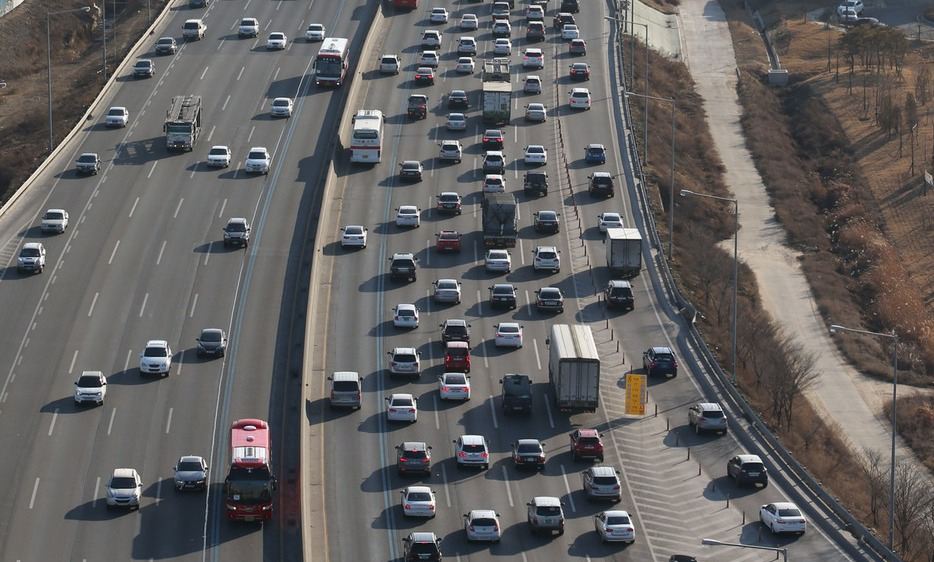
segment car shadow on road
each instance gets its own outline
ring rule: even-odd
[[[142,374],[137,367],[133,367],[117,372],[107,377],[108,385],[123,385],[128,386],[145,385],[160,381],[164,379],[171,379],[171,376],[167,377],[163,377],[159,375],[154,375]]]

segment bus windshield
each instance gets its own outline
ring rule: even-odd
[[[334,59],[327,59],[319,58],[316,62],[316,75],[323,77],[340,77],[343,69],[341,61]]]

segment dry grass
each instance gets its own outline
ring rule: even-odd
[[[931,439],[931,427],[934,427],[934,397],[928,396],[911,396],[899,398],[897,406],[897,424],[899,433],[922,460],[929,470],[934,471],[934,443]],[[886,405],[886,415],[891,417],[891,407]]]

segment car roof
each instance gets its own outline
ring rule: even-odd
[[[629,281],[621,280],[609,280],[609,286],[613,288],[631,288],[631,284]]]
[[[541,445],[541,442],[537,439],[520,439],[517,441],[517,445]]]
[[[223,332],[224,331],[218,328],[205,328],[200,332],[203,334],[215,333],[222,334]]]
[[[528,48],[523,52],[528,55],[533,55],[538,54],[538,55],[542,54],[542,49],[538,48]]]
[[[563,297],[563,295],[559,287],[549,286],[548,287],[544,287],[540,289],[539,290],[539,294],[542,294],[546,292],[556,292]]]
[[[408,538],[414,543],[434,543],[438,540],[436,536],[433,532],[412,532]]]
[[[695,405],[700,409],[706,411],[723,411],[722,407],[718,403],[700,402]]]
[[[603,513],[608,517],[630,517],[627,511],[621,510],[608,510]]]
[[[554,246],[537,246],[535,250],[537,252],[546,251],[550,251],[557,252],[557,248]]]
[[[596,477],[605,477],[616,476],[616,469],[610,466],[595,466],[590,468],[591,473]]]
[[[455,196],[460,197],[460,195],[456,192],[449,191],[445,191],[440,193],[439,196]],[[440,232],[455,232],[457,231],[449,230],[443,230]],[[450,142],[448,141],[442,141],[445,142]],[[455,142],[459,142],[457,141],[452,141]]]
[[[409,441],[401,443],[401,449],[409,451],[420,451],[427,450],[427,444],[424,442],[420,442]]]
[[[414,304],[399,304],[397,305],[396,306],[397,310],[401,310],[405,309],[410,310],[416,310],[416,308]]]
[[[406,488],[407,491],[411,493],[412,492],[431,493],[431,488],[427,486],[421,485],[411,485]]]
[[[610,173],[602,171],[597,171],[599,172],[594,172],[592,175],[593,178],[610,178],[612,177]]]
[[[406,211],[410,211],[415,210],[417,211],[418,207],[414,205],[401,205],[400,204],[399,209],[400,212],[404,210]]]
[[[204,461],[203,457],[191,455],[188,455],[180,457],[179,462],[199,462],[203,463]]]
[[[414,255],[412,253],[408,252],[398,252],[393,254],[392,259],[414,259]]]
[[[537,496],[533,498],[533,503],[537,506],[560,507],[561,504],[559,498],[555,497],[545,496]]]
[[[522,327],[521,326],[518,322],[501,322],[498,326],[499,330],[505,327],[510,327],[518,329]]]
[[[529,75],[526,77],[526,81],[528,81],[532,80],[541,81],[541,77],[538,75]]]
[[[487,518],[491,518],[496,519],[498,516],[494,510],[484,509],[474,509],[469,512],[468,516],[470,519]]]
[[[578,93],[585,93],[589,94],[589,90],[586,88],[572,88],[571,93],[571,94]]]
[[[266,152],[267,151],[266,147],[259,146],[257,147],[252,147],[250,148],[250,152],[255,151],[262,151]]]
[[[149,340],[146,345],[146,347],[168,347],[168,342],[165,340]]]
[[[132,478],[137,475],[137,471],[132,468],[115,468],[112,475],[115,478]]]
[[[246,224],[246,221],[247,222],[245,218],[238,217],[235,217],[228,219],[227,225],[234,224]]]
[[[467,434],[460,437],[461,442],[466,445],[476,445],[485,444],[485,438],[481,435]]]
[[[766,505],[772,505],[778,509],[799,509],[794,503],[788,502],[774,502]]]
[[[512,284],[506,283],[498,283],[493,285],[494,289],[499,288],[507,288],[513,290],[514,290],[514,286]]]
[[[360,379],[359,373],[350,371],[335,371],[332,376],[332,380],[336,382],[339,381],[359,381]]]
[[[655,346],[650,349],[655,353],[668,354],[673,354],[673,353],[669,347],[663,346]]]
[[[587,149],[600,149],[605,150],[605,146],[602,144],[597,143],[587,144]]]
[[[596,429],[579,429],[577,434],[581,437],[597,437],[600,435]]]
[[[42,248],[42,244],[37,242],[30,242],[23,245],[23,249],[35,249],[37,250]]]
[[[461,341],[450,341],[446,343],[446,349],[469,349],[469,345],[465,342]]]
[[[405,399],[414,400],[414,396],[412,394],[406,393],[393,393],[390,397],[391,402],[392,401],[398,399]]]
[[[758,463],[762,463],[762,459],[758,455],[750,454],[741,454],[736,456],[742,464],[755,462]]]
[[[394,347],[392,354],[416,354],[416,349],[413,347]]]
[[[451,278],[441,278],[437,280],[438,285],[439,284],[444,283],[455,283],[460,284],[460,283],[457,279]],[[445,231],[448,232],[455,232],[453,231]]]
[[[456,326],[466,326],[467,322],[463,319],[448,319],[443,322],[447,325]]]
[[[273,102],[282,101],[286,101],[290,102],[292,101],[291,98],[287,97],[276,97],[278,98],[274,98]]]
[[[404,167],[409,166],[420,166],[421,162],[417,160],[404,160],[400,165]]]

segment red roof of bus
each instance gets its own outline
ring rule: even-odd
[[[231,429],[231,464],[246,467],[260,467],[268,465],[269,445],[269,430],[268,425],[265,421],[257,419],[243,419],[233,422]]]

